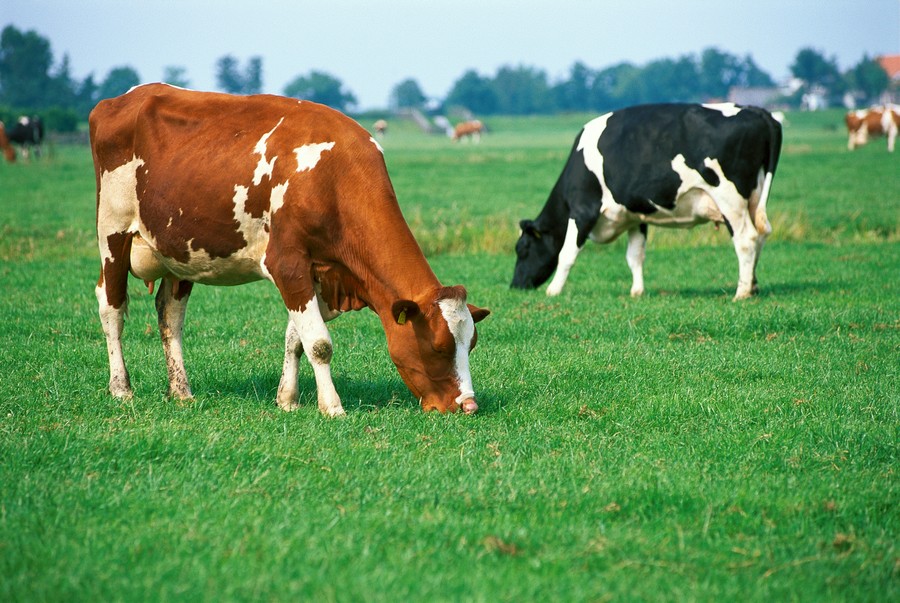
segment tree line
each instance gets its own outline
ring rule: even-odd
[[[776,88],[773,78],[757,66],[750,55],[741,57],[711,47],[696,55],[656,59],[642,66],[626,62],[598,69],[576,61],[565,77],[553,82],[544,70],[530,66],[501,66],[492,77],[470,69],[457,79],[444,99],[428,99],[415,79],[406,79],[393,87],[388,103],[391,110],[431,108],[445,111],[457,107],[479,115],[519,115],[577,111],[602,112],[640,103],[657,102],[695,102],[726,98],[732,88]],[[22,31],[10,24],[0,32],[0,122],[21,114],[42,113],[49,130],[74,131],[98,101],[120,95],[141,82],[140,74],[130,66],[115,67],[99,82],[92,73],[80,81],[72,76],[68,54],[56,64],[49,40],[34,31]],[[866,56],[845,72],[840,72],[835,58],[829,58],[816,49],[800,49],[789,69],[797,84],[777,101],[784,106],[799,107],[805,95],[816,92],[830,105],[840,105],[848,93],[860,104],[875,102],[891,85],[890,80],[877,61]],[[323,103],[345,112],[352,112],[357,106],[357,98],[338,78],[319,70],[292,79],[282,90],[284,95]],[[220,91],[237,94],[261,93],[263,86],[263,58],[253,56],[244,65],[228,54],[216,62],[216,82]],[[167,66],[161,81],[184,87],[191,87],[184,67]]]

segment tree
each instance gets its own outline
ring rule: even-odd
[[[552,99],[547,81],[546,73],[536,68],[524,66],[514,67],[503,66],[499,69],[493,83],[498,102],[498,110],[505,114],[516,115],[543,113],[550,111],[553,107]]]
[[[455,82],[447,96],[445,102],[446,106],[461,106],[475,113],[484,114],[491,114],[496,112],[499,105],[496,92],[490,80],[480,75],[475,70],[467,70],[460,79]]]
[[[791,73],[808,87],[821,86],[827,89],[840,79],[840,74],[834,58],[828,60],[819,52],[810,48],[804,48],[799,51],[790,67]]]
[[[597,111],[608,111],[618,109],[628,105],[635,104],[640,101],[635,97],[629,97],[630,90],[635,87],[631,84],[639,78],[640,68],[628,63],[621,63],[602,70],[596,74],[591,86],[591,108]]]
[[[53,58],[49,41],[34,31],[22,32],[12,25],[7,25],[0,34],[0,100],[7,105],[23,108],[44,108],[53,103],[51,98],[52,80],[50,74]]]
[[[887,73],[877,61],[865,55],[860,62],[848,71],[845,77],[849,88],[858,92],[864,103],[870,103],[878,102],[880,95],[886,91],[890,84],[890,79]]]
[[[179,66],[168,66],[164,68],[163,82],[177,87],[186,88],[190,87],[190,82],[186,77],[186,68]]]
[[[591,109],[591,89],[595,75],[593,71],[581,62],[577,62],[572,65],[568,79],[555,85],[552,90],[555,106],[559,109],[565,111],[583,111]]]
[[[421,108],[427,99],[418,84],[414,79],[407,79],[396,85],[391,93],[390,103],[392,107],[396,109],[415,108]]]
[[[98,100],[116,97],[126,92],[140,83],[140,78],[137,72],[132,68],[128,66],[120,66],[112,69],[104,80],[100,85],[98,91]]]
[[[352,92],[344,90],[342,82],[333,76],[324,72],[312,71],[308,76],[299,76],[286,85],[283,92],[286,96],[321,103],[343,112],[356,105],[357,99]]]
[[[262,91],[262,59],[258,57],[252,57],[242,72],[239,67],[237,59],[230,55],[225,55],[218,60],[216,66],[216,78],[219,89],[225,92],[233,94],[256,94]]]

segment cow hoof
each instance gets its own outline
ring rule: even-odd
[[[338,417],[347,416],[345,411],[341,406],[336,408],[320,408],[320,412],[324,415],[331,418]]]
[[[300,408],[298,402],[287,402],[277,401],[277,406],[282,410],[286,412],[291,412],[295,411]]]
[[[642,297],[644,293],[644,289],[632,289],[629,295],[633,298],[637,298]]]
[[[546,295],[550,297],[554,297],[559,295],[561,292],[561,288],[552,287],[548,287],[546,291]]]

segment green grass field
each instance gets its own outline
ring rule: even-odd
[[[784,151],[768,209],[774,228],[759,265],[760,297],[732,304],[737,275],[736,258],[725,229],[650,233],[644,299],[631,300],[623,242],[585,248],[561,297],[509,290],[518,219],[537,216],[585,116],[490,120],[491,133],[478,146],[427,137],[396,123],[382,144],[402,207],[441,281],[466,284],[471,302],[491,309],[471,360],[481,411],[474,417],[423,414],[391,364],[379,323],[371,311],[348,314],[329,324],[335,344],[334,379],[349,415],[334,421],[318,415],[312,372],[303,362],[301,410],[287,415],[275,407],[286,314],[271,285],[194,289],[185,330],[186,363],[196,399],[186,404],[165,399],[166,373],[152,299],[135,279],[124,345],[136,396],[126,403],[107,395],[108,366],[93,290],[97,275],[92,167],[88,148],[58,146],[41,161],[0,166],[0,505],[0,601],[632,601],[895,601],[900,599],[900,227],[900,154],[888,155],[882,140],[849,154],[837,112],[789,115]]]

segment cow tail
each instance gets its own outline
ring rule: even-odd
[[[769,127],[769,147],[764,168],[764,179],[759,201],[754,214],[754,224],[758,233],[762,235],[770,234],[771,230],[766,211],[766,207],[771,188],[772,181],[779,161],[782,144],[782,125],[767,112],[765,117]]]

